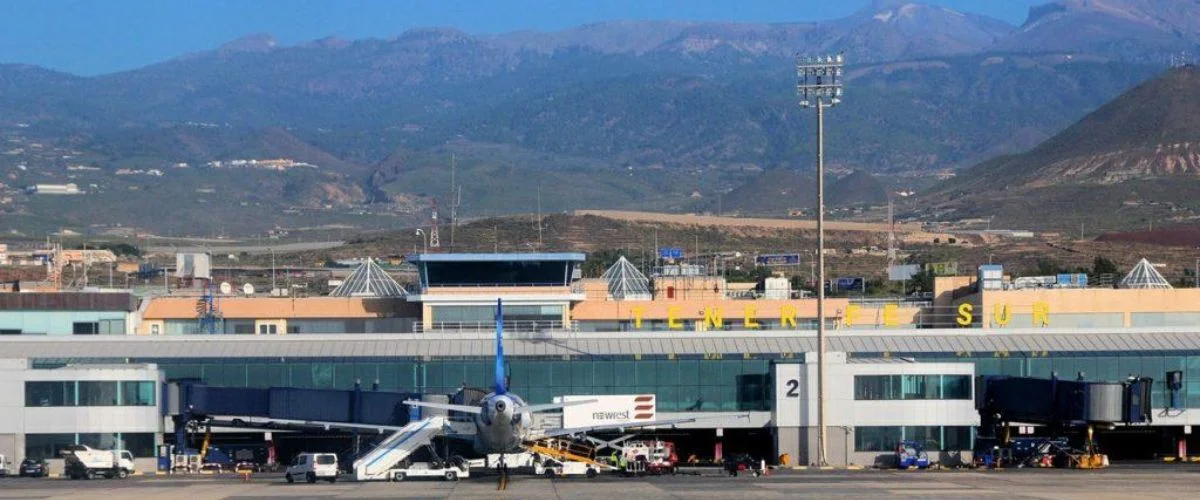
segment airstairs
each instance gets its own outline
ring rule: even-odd
[[[357,480],[384,480],[389,479],[389,471],[422,447],[429,446],[434,438],[444,435],[447,422],[445,417],[436,416],[410,423],[394,433],[383,441],[374,449],[354,462],[354,469]]]

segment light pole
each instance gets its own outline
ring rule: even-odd
[[[426,238],[423,229],[417,228],[415,234],[421,238],[422,244],[423,253],[428,253],[428,241]]]
[[[273,248],[274,247],[270,247],[271,261],[271,294],[274,295],[276,288],[276,269],[275,252]]]
[[[824,239],[824,186],[823,182],[824,166],[824,109],[842,103],[842,79],[844,59],[840,54],[836,56],[796,58],[798,104],[803,108],[816,108],[817,120],[817,230],[818,234],[817,263],[818,271],[817,294],[817,337],[818,343],[817,384],[818,465],[827,465],[827,437],[825,421],[825,370],[824,355],[826,350],[825,337],[825,293],[824,288],[825,274]]]

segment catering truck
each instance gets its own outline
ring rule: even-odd
[[[129,451],[123,450],[97,450],[84,445],[66,447],[61,453],[65,460],[65,474],[72,479],[90,479],[101,476],[109,479],[116,478],[124,479],[135,471],[133,457]]]

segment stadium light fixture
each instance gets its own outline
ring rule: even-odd
[[[825,353],[826,349],[825,328],[825,306],[824,197],[824,109],[840,104],[843,99],[844,56],[839,54],[835,56],[807,57],[797,57],[795,63],[797,78],[797,94],[801,108],[815,108],[817,117],[817,226],[818,240],[817,257],[818,261],[817,298],[817,337],[818,341],[817,384],[818,465],[827,465],[827,431],[825,419]]]

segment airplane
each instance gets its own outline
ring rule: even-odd
[[[491,392],[485,395],[478,405],[467,405],[427,402],[415,400],[404,401],[411,406],[433,408],[470,414],[476,428],[474,450],[481,454],[494,454],[517,453],[523,451],[525,444],[545,438],[568,436],[577,436],[591,432],[660,426],[672,426],[684,423],[694,422],[696,418],[688,418],[555,429],[530,429],[531,414],[562,409],[571,406],[595,403],[594,399],[555,403],[529,405],[517,395],[507,391],[506,368],[503,346],[503,302],[498,298],[496,310],[496,335],[494,375],[495,381]]]

